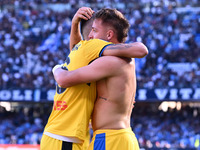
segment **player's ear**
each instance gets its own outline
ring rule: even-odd
[[[108,30],[107,32],[107,36],[108,42],[111,38],[112,40],[112,38],[114,35],[114,31],[112,30]]]

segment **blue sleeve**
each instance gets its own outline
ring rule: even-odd
[[[101,57],[103,52],[107,46],[112,45],[114,44],[109,44],[105,46],[104,46],[100,52],[99,55],[99,57]]]

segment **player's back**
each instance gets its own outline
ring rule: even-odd
[[[100,59],[104,59],[104,63],[107,61],[108,65],[112,65],[111,69],[112,75],[104,79],[97,82],[97,91],[98,95],[97,98],[93,112],[92,120],[93,128],[94,130],[101,129],[119,129],[126,128],[130,127],[130,116],[132,111],[135,94],[136,88],[135,62],[130,60],[131,59],[124,58],[112,57],[108,58],[104,57]],[[110,59],[108,61],[106,59]]]

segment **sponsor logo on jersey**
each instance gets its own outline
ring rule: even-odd
[[[65,101],[54,101],[54,110],[65,110],[68,106]]]

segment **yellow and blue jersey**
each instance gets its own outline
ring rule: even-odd
[[[47,124],[45,128],[45,132],[49,132],[58,135],[72,137],[76,137],[82,140],[85,138],[88,128],[89,121],[93,110],[94,104],[96,97],[96,83],[94,82],[92,83],[87,83],[81,84],[71,87],[65,89],[57,86],[56,91],[54,98],[54,105],[50,116]],[[97,39],[93,39],[88,41],[80,41],[72,50],[67,59],[65,65],[68,69],[70,71],[74,70],[87,65],[95,59],[100,57],[105,47],[112,43]]]

